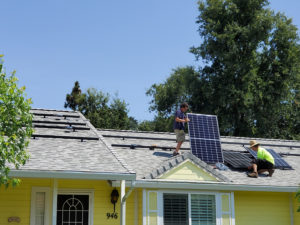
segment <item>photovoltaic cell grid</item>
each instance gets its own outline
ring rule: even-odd
[[[210,163],[224,162],[223,157],[220,140],[219,128],[217,118],[216,116],[210,115],[196,114],[188,113],[187,116],[190,120],[188,124],[190,140],[191,150],[193,154],[205,162]]]
[[[272,149],[265,149],[273,156],[275,163],[275,168],[286,169],[292,169],[292,168],[284,159],[283,160],[281,156]],[[257,158],[257,153],[250,148],[246,147],[243,147],[248,151],[249,151],[252,156],[256,158]]]
[[[249,157],[239,152],[231,152],[223,151],[224,161],[231,166],[236,169],[245,169],[249,167],[247,166],[250,166],[252,161]]]

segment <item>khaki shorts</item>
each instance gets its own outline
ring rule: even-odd
[[[177,142],[184,142],[185,140],[185,134],[184,130],[175,129],[176,139]]]

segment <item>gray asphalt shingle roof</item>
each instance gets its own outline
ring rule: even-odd
[[[98,129],[98,133],[104,137],[114,148],[118,155],[137,173],[137,180],[143,180],[145,177],[150,178],[152,173],[158,168],[174,159],[172,152],[176,145],[174,133],[144,132],[109,130],[104,130]],[[259,185],[284,186],[299,186],[300,182],[300,156],[283,156],[284,160],[288,162],[293,168],[293,170],[283,170],[277,169],[272,177],[268,177],[262,174],[258,179],[246,177],[246,171],[238,170],[229,167],[229,170],[223,171],[216,169],[218,173],[224,176],[234,184]],[[261,143],[262,147],[275,149],[274,150],[279,153],[283,153],[300,154],[300,141],[283,140],[273,139],[255,139]],[[222,150],[244,152],[245,150],[243,146],[248,146],[249,141],[252,138],[238,137],[227,137],[221,136]],[[181,150],[182,153],[186,152],[190,152],[190,147],[189,140],[183,143],[182,148],[187,150]],[[150,150],[145,146],[151,146],[156,147],[154,150]],[[134,149],[130,149],[129,145],[135,148]]]
[[[144,180],[153,179],[178,165],[187,159],[191,160],[199,166],[219,179],[220,181],[234,184],[282,186],[299,186],[300,180],[300,156],[286,155],[283,157],[293,168],[293,170],[283,170],[277,169],[272,177],[261,176],[257,179],[250,178],[246,176],[246,171],[237,170],[230,168],[226,171],[215,169],[189,153],[190,151],[190,146],[187,135],[187,141],[183,143],[181,151],[183,155],[175,157],[171,155],[176,145],[174,133],[144,132],[95,129],[81,113],[72,111],[54,110],[34,109],[30,112],[34,113],[33,123],[35,126],[35,131],[28,148],[30,159],[25,165],[20,168],[21,171],[42,171],[68,172],[107,173],[132,174],[136,173],[136,180]],[[265,147],[274,149],[277,153],[294,154],[300,154],[300,141],[281,140],[271,139],[255,139]],[[222,149],[226,151],[233,151],[242,152],[246,150],[242,146],[247,146],[251,138],[239,137],[221,137]]]
[[[122,161],[110,146],[106,144],[102,137],[98,135],[96,129],[91,125],[89,121],[84,118],[81,113],[69,111],[55,110],[32,109],[33,117],[34,133],[29,143],[28,150],[30,157],[27,163],[19,169],[22,170],[30,171],[71,172],[115,173],[124,174],[130,174],[134,173],[123,160]],[[83,129],[74,130],[66,127],[71,125],[74,127],[78,127]]]

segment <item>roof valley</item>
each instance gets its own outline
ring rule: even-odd
[[[97,132],[96,128],[92,125],[88,119],[86,119],[82,113],[78,111],[76,111],[80,116],[82,120],[86,122],[87,124],[95,134],[98,138],[99,136],[99,141],[101,141],[107,148],[117,160],[129,173],[137,173],[132,169],[131,169],[127,163],[123,160],[111,146],[111,145],[107,143],[107,142],[102,135]]]

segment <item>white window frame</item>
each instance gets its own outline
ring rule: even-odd
[[[36,214],[35,216],[36,208],[36,193],[39,192],[44,192],[45,194],[45,210],[44,221],[44,225],[49,225],[50,211],[49,212],[50,206],[50,188],[48,187],[32,187],[31,194],[31,206],[30,221],[30,225],[36,225],[35,222]]]
[[[164,224],[163,215],[164,217],[163,210],[163,194],[186,194],[188,195],[188,199],[189,225],[193,224],[192,223],[191,218],[191,194],[208,195],[213,195],[215,196],[216,214],[216,225],[221,225],[222,223],[222,211],[221,206],[222,208],[221,201],[221,193],[217,192],[196,191],[183,191],[177,190],[179,191],[169,190],[161,190],[156,192],[158,192],[158,203],[157,201],[158,207],[158,225],[162,225]]]
[[[57,199],[58,195],[88,195],[89,197],[89,225],[93,225],[93,221],[94,197],[94,190],[92,189],[58,189],[57,195],[56,197]],[[56,208],[56,212],[57,214],[57,210]]]

